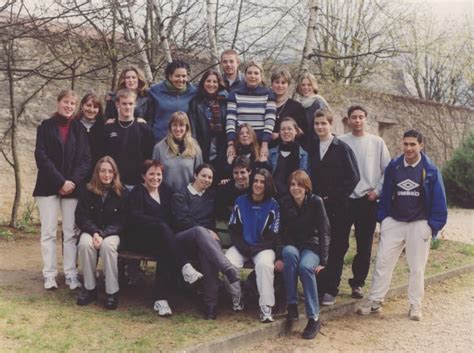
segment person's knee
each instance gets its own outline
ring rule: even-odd
[[[286,246],[283,248],[282,255],[282,256],[284,260],[293,261],[297,260],[299,257],[299,252],[297,248],[293,246]]]
[[[274,268],[274,266],[273,262],[269,260],[264,260],[266,261],[260,261],[255,264],[255,268],[256,272],[273,272]]]
[[[313,275],[314,273],[314,266],[311,264],[307,262],[300,262],[299,267],[298,265],[298,270],[300,274],[300,275],[304,276]]]
[[[103,240],[100,248],[100,252],[105,254],[106,253],[112,253],[117,252],[118,246],[118,244],[110,239],[109,241],[109,238],[104,238],[104,240]]]

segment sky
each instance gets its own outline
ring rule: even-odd
[[[433,12],[433,14],[441,19],[447,19],[445,18],[456,19],[463,18],[467,16],[470,20],[472,26],[473,15],[474,7],[474,1],[470,0],[404,0],[406,3],[423,5],[427,6],[429,10]]]

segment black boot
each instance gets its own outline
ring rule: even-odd
[[[320,323],[319,319],[317,320],[312,319],[308,319],[308,322],[301,336],[305,339],[314,339],[318,333],[320,329]]]
[[[118,292],[117,292],[113,294],[106,294],[105,307],[107,309],[111,310],[115,310],[118,306]]]
[[[92,289],[93,290],[88,290],[84,287],[83,287],[80,292],[77,298],[77,305],[84,306],[89,304],[97,299],[97,293],[96,288]]]
[[[298,308],[297,304],[288,304],[287,307],[287,315],[286,319],[289,321],[296,321],[299,319],[299,315]]]

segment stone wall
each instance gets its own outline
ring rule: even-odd
[[[474,111],[470,109],[454,107],[420,100],[410,97],[398,96],[368,91],[358,87],[344,88],[332,86],[324,86],[320,92],[328,101],[336,116],[334,127],[334,133],[339,134],[349,131],[344,121],[347,109],[351,105],[356,104],[364,106],[369,111],[368,128],[370,132],[382,136],[387,144],[393,157],[400,153],[403,132],[410,128],[419,129],[426,137],[426,151],[438,165],[443,165],[468,131],[474,127]],[[63,88],[68,88],[68,83],[50,85],[29,103],[20,123],[19,143],[21,171],[23,185],[22,206],[33,203],[32,192],[36,177],[36,167],[34,159],[34,151],[36,135],[36,128],[41,120],[46,118],[55,111],[57,93]],[[0,155],[0,221],[6,221],[9,217],[14,194],[14,180],[12,170],[3,157]],[[108,86],[107,80],[93,80],[89,78],[77,80],[74,86],[80,97],[91,89],[101,96],[104,96]],[[0,136],[9,127],[8,95],[4,94],[0,96]],[[41,81],[30,80],[18,86],[17,95],[18,99],[26,97]],[[0,72],[0,92],[7,92],[7,83]],[[2,145],[7,152],[9,140],[5,140]],[[102,77],[108,76],[102,72]]]

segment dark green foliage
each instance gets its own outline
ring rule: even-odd
[[[448,201],[450,205],[454,205],[466,208],[474,208],[474,131],[471,131],[458,149],[454,153],[453,157],[447,163],[443,169],[443,175]]]

